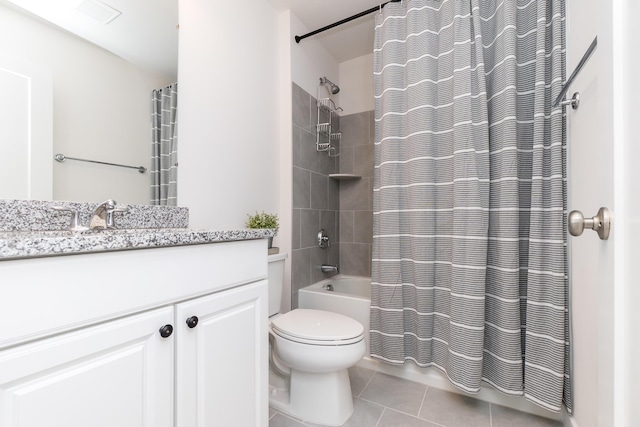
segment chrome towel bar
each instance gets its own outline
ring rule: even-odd
[[[558,96],[553,104],[554,109],[560,105],[572,105],[574,109],[578,108],[574,104],[567,102],[563,104],[560,104],[560,102],[567,92],[569,88],[588,60],[597,46],[597,36],[596,36],[569,78],[566,82],[562,90]]]
[[[140,166],[131,166],[100,161],[90,160],[78,158],[68,157],[63,154],[59,154],[54,155],[54,159],[59,162],[64,162],[66,159],[87,162],[101,164],[114,166],[128,168],[137,169],[141,173],[145,173],[147,170],[147,168]]]

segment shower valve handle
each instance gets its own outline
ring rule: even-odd
[[[317,236],[319,248],[326,248],[330,246],[329,237],[326,233],[324,229],[320,229]]]

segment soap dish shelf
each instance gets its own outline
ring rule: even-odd
[[[339,173],[335,174],[330,174],[328,175],[330,179],[341,181],[349,181],[361,179],[361,176],[359,175],[343,173]]]

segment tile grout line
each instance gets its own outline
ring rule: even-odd
[[[358,398],[362,397],[361,396],[364,392],[370,383],[373,379],[377,372],[375,370],[361,391],[356,397]]]
[[[431,420],[420,418],[420,417],[407,412],[383,405],[374,401],[369,400],[362,398],[357,398],[363,401],[383,408],[383,413],[388,409],[395,412],[402,414],[421,421],[425,421],[438,426],[443,427],[447,427],[443,425]],[[381,417],[382,419],[382,415],[381,413]]]
[[[374,427],[378,427],[380,423],[387,408],[386,406],[383,406],[383,410],[380,415],[377,422],[376,423]]]
[[[420,408],[419,406],[417,417],[420,418],[420,414],[424,404],[426,397],[427,392],[429,388],[429,386],[427,385],[423,394],[423,397],[421,401]]]
[[[492,404],[491,402],[487,402],[489,403],[489,418],[490,424],[489,422],[489,427],[493,427],[492,416]]]

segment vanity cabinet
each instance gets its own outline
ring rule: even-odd
[[[0,427],[65,427],[106,426],[130,427],[265,426],[268,422],[267,268],[266,243],[262,239],[222,243],[7,261],[0,261],[0,324],[6,326],[0,332]],[[171,334],[163,338],[161,328],[171,324]]]
[[[266,426],[266,415],[263,411],[268,405],[264,391],[268,389],[267,348],[267,331],[264,327],[264,321],[268,316],[265,307],[267,283],[263,281],[182,303],[176,306],[176,367],[177,427],[212,426]]]
[[[169,427],[173,425],[173,381],[174,337],[162,338],[158,331],[158,325],[173,324],[173,308],[168,307],[37,341],[0,352],[0,425],[4,427],[82,426],[157,427]]]

